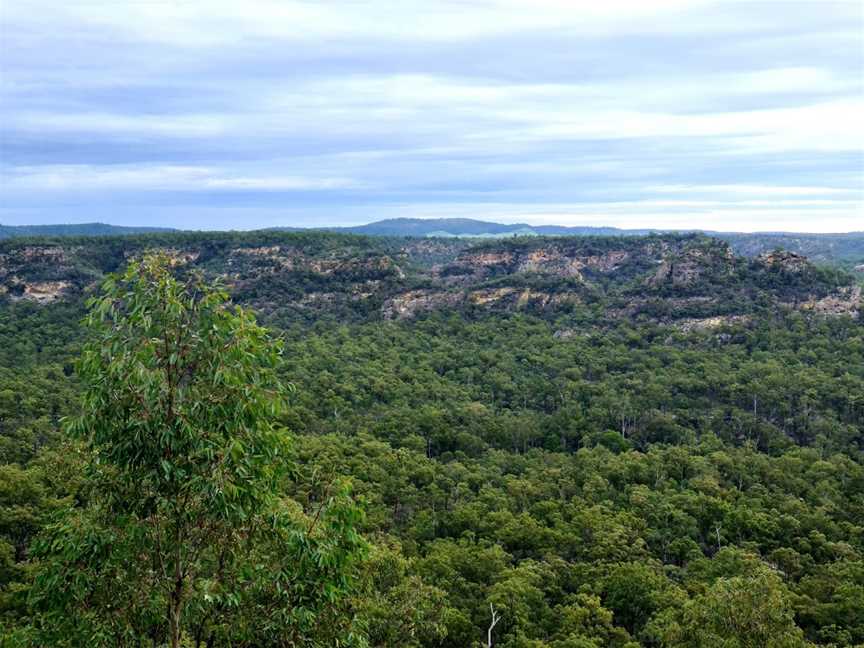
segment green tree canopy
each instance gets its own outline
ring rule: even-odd
[[[35,642],[59,646],[186,645],[345,645],[351,642],[351,616],[337,611],[352,583],[352,564],[364,547],[354,528],[360,513],[335,486],[310,516],[296,503],[279,495],[291,473],[286,432],[277,425],[288,390],[276,375],[282,348],[244,309],[230,305],[226,292],[207,286],[198,274],[177,279],[167,256],[147,256],[105,282],[102,295],[92,300],[87,322],[92,334],[77,367],[84,389],[79,415],[69,420],[66,429],[81,442],[89,458],[82,505],[69,509],[48,529],[36,552],[42,562],[31,599],[39,614]]]

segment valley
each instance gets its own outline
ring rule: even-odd
[[[851,646],[864,641],[864,334],[860,285],[852,275],[782,250],[741,257],[724,241],[699,235],[540,237],[489,240],[374,237],[335,233],[262,231],[246,233],[152,233],[122,237],[15,239],[0,243],[0,542],[3,553],[0,611],[8,636],[27,641],[31,576],[38,567],[32,547],[56,510],[87,498],[77,447],[63,431],[65,417],[74,414],[82,385],[75,360],[89,335],[79,322],[107,276],[156,251],[179,279],[196,275],[226,288],[234,303],[249,307],[284,347],[278,374],[294,387],[277,423],[288,432],[295,470],[279,487],[310,525],[336,483],[346,483],[365,555],[346,568],[350,594],[316,603],[324,625],[303,626],[304,645],[334,645],[335,633],[354,634],[371,647],[478,647],[489,625],[490,603],[500,614],[496,647],[703,646],[732,637],[742,646]],[[257,619],[254,606],[237,612]]]

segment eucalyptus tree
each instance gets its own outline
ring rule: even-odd
[[[79,502],[48,528],[35,553],[41,563],[32,595],[36,643],[56,645],[232,645],[362,645],[362,639],[353,633],[351,614],[340,609],[352,586],[354,565],[365,545],[354,529],[361,513],[336,484],[310,511],[281,494],[292,473],[287,434],[278,424],[290,388],[277,377],[283,348],[245,309],[231,305],[226,291],[209,286],[200,275],[187,273],[166,255],[149,255],[130,264],[124,274],[107,278],[101,295],[91,300],[86,320],[91,336],[76,367],[84,389],[78,413],[65,424],[86,457],[86,484]]]

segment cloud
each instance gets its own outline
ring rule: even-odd
[[[270,191],[314,191],[359,188],[359,184],[352,180],[344,178],[289,176],[266,176],[250,177],[226,175],[226,172],[203,167],[181,166],[134,166],[102,168],[84,165],[46,165],[37,167],[18,167],[7,170],[2,179],[3,186],[12,191],[65,191],[86,192],[111,190],[206,191],[214,190],[237,191],[251,190]]]
[[[747,196],[759,196],[763,197],[780,196],[793,197],[806,196],[827,196],[844,197],[851,200],[864,199],[864,187],[853,188],[806,186],[758,185],[736,184],[723,184],[719,185],[668,185],[648,188],[650,191],[663,194],[722,194],[728,197]]]
[[[781,151],[796,149],[817,150],[860,150],[864,144],[864,134],[858,124],[864,109],[864,100],[819,103],[802,107],[694,114],[621,110],[599,111],[573,106],[569,112],[564,104],[557,104],[554,110],[507,108],[501,117],[525,125],[515,134],[515,138],[536,139],[621,139],[645,137],[736,137],[732,144],[733,152],[770,150]]]
[[[131,134],[138,136],[154,136],[211,137],[226,133],[226,116],[214,115],[135,115],[103,113],[98,112],[30,113],[26,112],[12,115],[7,126],[19,132],[58,133],[85,133],[99,135]]]
[[[712,2],[696,0],[608,0],[602,3],[585,0],[554,1],[550,0],[483,0],[471,2],[448,0],[433,3],[411,0],[400,3],[343,1],[315,2],[280,0],[252,0],[242,4],[227,0],[185,0],[181,2],[143,2],[75,1],[58,5],[47,0],[30,0],[14,4],[7,10],[9,20],[28,24],[41,33],[47,32],[53,23],[75,26],[79,33],[88,34],[105,30],[122,39],[201,49],[229,46],[254,39],[273,39],[301,43],[316,39],[353,37],[404,40],[451,41],[512,32],[565,27],[581,35],[613,31],[642,32],[648,30],[667,31],[675,25],[662,22],[662,18],[686,18],[689,11],[712,6]],[[717,20],[713,25],[697,21],[687,21],[688,26],[717,29]],[[727,19],[727,28],[754,29],[754,25],[739,24]],[[659,18],[660,22],[645,22],[645,18]],[[37,23],[30,17],[38,14],[41,20]]]
[[[778,11],[776,3],[733,3],[696,0],[532,0],[292,2],[288,0],[137,2],[23,0],[3,8],[0,60],[0,194],[10,218],[64,221],[88,205],[88,220],[117,218],[116,205],[151,205],[148,218],[171,218],[188,205],[187,224],[213,223],[213,209],[245,210],[243,224],[308,214],[338,220],[386,215],[481,215],[492,206],[501,217],[540,214],[592,219],[692,219],[693,227],[716,218],[782,219],[806,230],[813,221],[853,224],[850,214],[863,218],[864,86],[860,6],[853,2],[791,3],[793,10]]]

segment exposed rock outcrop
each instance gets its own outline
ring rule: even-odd
[[[862,311],[862,288],[859,286],[842,287],[834,294],[818,299],[811,299],[799,305],[799,309],[829,315],[854,315]]]
[[[464,293],[428,290],[413,290],[387,300],[382,307],[382,313],[385,319],[409,319],[415,317],[419,312],[432,310],[446,306],[454,306],[460,304],[464,299]]]
[[[302,251],[289,246],[238,247],[230,251],[226,263],[231,269],[242,268],[246,278],[281,272],[302,271],[328,276],[349,274],[355,276],[391,274],[398,278],[404,278],[404,272],[389,255],[370,255],[361,257],[339,256],[326,256],[322,258],[311,257]]]
[[[708,248],[698,247],[689,248],[678,254],[673,254],[663,259],[653,276],[648,279],[647,284],[653,286],[658,286],[670,283],[675,286],[685,286],[698,282],[705,274],[725,274],[730,271],[734,257],[730,249],[726,246],[719,246],[715,245]]]
[[[792,252],[784,251],[775,251],[758,255],[757,261],[768,267],[780,268],[790,272],[799,273],[805,271],[810,265],[809,260],[804,256]]]
[[[72,247],[68,249],[58,245],[28,245],[0,255],[0,294],[4,294],[14,301],[22,300],[45,304],[52,302],[69,293],[74,286],[72,278],[77,276],[71,257],[76,248]]]
[[[585,265],[579,258],[569,257],[557,249],[539,249],[532,251],[520,258],[516,270],[518,272],[534,272],[554,275],[560,277],[583,279],[580,269]]]
[[[338,312],[340,317],[409,319],[429,310],[455,308],[476,311],[566,313],[570,305],[578,303],[587,309],[602,309],[607,319],[631,318],[676,326],[683,330],[700,330],[743,321],[746,316],[765,308],[799,309],[828,316],[861,312],[861,290],[849,286],[839,289],[831,274],[804,271],[814,267],[800,254],[774,251],[755,260],[735,257],[726,243],[698,236],[657,236],[637,238],[560,238],[483,242],[431,240],[375,242],[349,238],[268,233],[264,235],[232,235],[212,240],[182,237],[159,239],[159,249],[181,265],[191,266],[222,280],[238,300],[266,313],[293,309]],[[107,260],[88,245],[65,246],[55,243],[0,246],[0,293],[8,300],[28,300],[46,304],[64,297],[74,298],[108,272],[150,249],[152,241],[133,241],[128,245],[106,245]]]
[[[499,302],[503,299],[518,292],[518,289],[511,287],[481,290],[471,292],[469,296],[469,300],[472,304],[481,306],[487,304]]]
[[[41,282],[34,282],[26,284],[21,298],[37,302],[43,304],[52,302],[61,297],[64,293],[70,289],[72,283],[65,281],[45,281]]]
[[[685,332],[698,331],[706,331],[715,329],[719,327],[745,323],[751,320],[750,316],[740,315],[728,315],[703,318],[687,318],[679,320],[674,323],[675,328]]]
[[[628,250],[613,250],[602,253],[592,253],[584,251],[581,246],[550,243],[546,245],[506,251],[468,251],[460,255],[456,262],[436,269],[437,276],[453,281],[466,278],[481,279],[485,277],[520,273],[539,274],[584,281],[584,269],[599,273],[613,273],[632,257]]]

